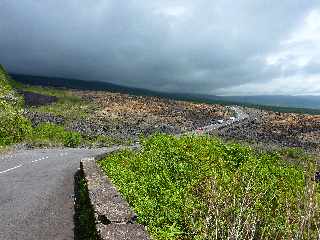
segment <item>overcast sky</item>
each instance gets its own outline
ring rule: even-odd
[[[104,81],[131,86],[163,91],[234,95],[273,94],[320,94],[320,0],[214,0],[161,0],[157,1],[141,0],[0,0],[0,61],[10,72],[29,74]]]

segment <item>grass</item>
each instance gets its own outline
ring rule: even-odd
[[[32,107],[30,110],[34,112],[50,113],[55,116],[62,116],[65,120],[66,121],[85,119],[89,116],[91,111],[95,108],[90,105],[92,104],[87,104],[82,101],[81,100],[77,101],[72,100],[72,101],[64,99],[63,100],[59,99],[58,102],[48,105],[36,107]]]
[[[32,133],[27,137],[27,139],[31,145],[36,146],[59,146],[59,145],[67,147],[76,147],[80,145],[82,140],[82,137],[80,133],[72,131],[69,131],[65,130],[63,126],[56,125],[56,124],[47,123],[44,123],[40,124],[36,127],[32,129]]]
[[[54,96],[58,98],[57,102],[52,104],[34,107],[29,108],[31,111],[45,113],[50,113],[56,116],[60,116],[64,117],[66,121],[78,120],[87,118],[88,116],[96,110],[97,106],[89,102],[82,99],[71,91],[66,89],[60,88],[40,86],[26,85],[16,81],[11,80],[11,85],[16,89],[39,94],[50,96]]]
[[[61,88],[48,87],[40,86],[27,85],[16,81],[11,79],[10,84],[13,88],[25,91],[41,94],[50,96],[54,96],[62,98],[67,98],[72,96],[71,92],[65,89]]]
[[[316,166],[311,158],[296,151],[288,150],[281,152],[270,152],[258,153],[249,147],[237,144],[226,144],[215,138],[194,136],[184,136],[180,138],[164,135],[155,135],[142,141],[142,150],[138,152],[126,150],[110,156],[100,162],[102,168],[139,216],[138,222],[147,226],[148,230],[154,239],[317,239],[320,233],[319,228],[319,187],[317,183],[311,180],[316,170]]]
[[[75,95],[72,91],[60,88],[47,87],[37,86],[31,86],[22,84],[17,82],[13,82],[13,86],[18,89],[26,91],[45,95],[50,96],[54,96],[58,98],[58,102],[47,105],[35,107],[31,107],[30,110],[35,112],[50,113],[56,116],[60,116],[64,117],[66,121],[71,121],[77,119],[83,119],[87,118],[90,114],[94,112],[97,107],[93,104],[89,102],[84,100],[80,97]]]
[[[92,136],[82,135],[75,131],[70,131],[65,129],[64,126],[59,125],[50,123],[42,123],[37,126],[33,128],[31,132],[25,139],[28,144],[35,147],[54,147],[58,146],[71,147],[104,147],[115,145],[128,145],[131,143],[128,141],[124,141],[105,136],[97,135],[99,136]]]
[[[50,96],[54,96],[58,97],[58,102],[48,105],[41,106],[37,107],[31,107],[31,111],[39,112],[50,113],[56,116],[60,116],[64,117],[66,121],[76,120],[88,118],[90,114],[94,112],[97,107],[93,104],[87,101],[82,100],[81,97],[74,95],[71,91],[62,89],[52,88],[47,87],[29,86],[25,91],[29,91]]]

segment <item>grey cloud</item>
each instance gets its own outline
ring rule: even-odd
[[[280,74],[278,66],[266,66],[265,61],[266,55],[278,48],[281,41],[286,39],[311,9],[317,8],[317,1],[286,0],[282,1],[264,1],[248,0],[242,1],[220,0],[216,1],[204,0],[149,1],[145,0],[136,1],[102,0],[69,1],[53,0],[42,1],[38,0],[3,0],[0,4],[0,62],[8,67],[10,71],[14,72],[38,75],[55,76],[104,81],[165,91],[215,93],[222,89],[249,83],[269,81]]]

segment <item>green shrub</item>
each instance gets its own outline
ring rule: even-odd
[[[9,83],[9,76],[6,72],[2,65],[0,65],[0,96],[4,96],[4,95],[9,93],[12,92],[12,88],[10,84]]]
[[[11,145],[9,144],[17,143],[23,140],[31,133],[32,129],[30,121],[23,117],[19,110],[18,110],[14,107],[1,100],[0,101],[0,146]]]
[[[80,145],[82,139],[80,134],[76,132],[66,131],[63,126],[55,125],[57,124],[47,123],[42,123],[33,129],[33,133],[32,134],[31,139],[33,142],[42,143],[40,142],[46,143],[54,145],[63,145],[67,147],[75,147],[79,145]]]
[[[110,156],[100,162],[103,169],[137,213],[139,223],[146,225],[154,239],[303,239],[317,239],[319,224],[319,188],[314,181],[310,180],[316,168],[311,164],[306,164],[306,168],[283,161],[279,153],[268,153],[258,154],[250,148],[236,144],[225,144],[216,139],[207,137],[186,136],[178,138],[165,135],[156,135],[141,142],[143,146],[142,151],[136,152],[127,150]]]
[[[81,139],[81,134],[76,132],[66,132],[64,136],[64,146],[69,147],[75,147],[80,145],[81,141],[82,137]]]
[[[30,134],[31,130],[31,123],[22,115],[22,111],[23,101],[21,97],[17,95],[10,84],[10,76],[6,72],[0,64],[0,146],[4,146],[12,144],[19,142],[23,140]]]

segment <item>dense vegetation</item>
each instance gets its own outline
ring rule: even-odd
[[[100,162],[101,166],[139,216],[138,221],[147,226],[148,230],[155,239],[317,239],[320,233],[319,228],[319,187],[312,177],[316,171],[312,159],[298,151],[288,150],[281,152],[257,152],[249,147],[236,144],[226,144],[215,138],[194,136],[184,136],[179,138],[166,135],[155,135],[147,139],[142,140],[142,150],[137,152],[126,150],[110,156]]]
[[[31,125],[29,121],[25,118],[21,114],[23,103],[22,98],[18,96],[12,88],[10,83],[11,79],[2,66],[0,64],[0,127],[0,146],[7,145],[18,142],[26,138],[26,136],[30,134],[31,130]]]

